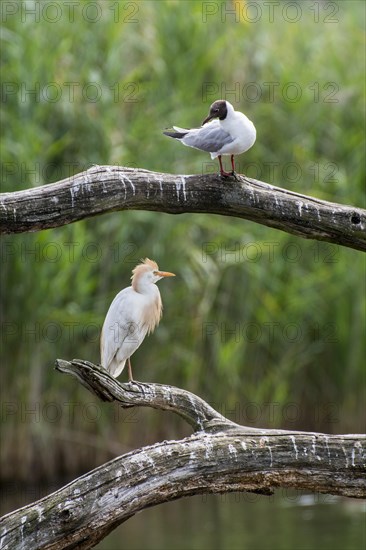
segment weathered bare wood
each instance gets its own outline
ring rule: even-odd
[[[138,382],[134,382],[122,384],[110,375],[104,368],[85,361],[75,359],[71,362],[62,360],[56,360],[56,369],[60,371],[74,376],[93,393],[105,401],[117,401],[124,408],[140,406],[146,406],[163,410],[169,410],[179,415],[191,425],[195,431],[200,430],[210,431],[226,425],[237,426],[216,411],[202,399],[188,391],[176,387],[158,384],[149,384]]]
[[[1,546],[2,550],[56,549],[91,548],[117,526],[144,508],[182,497],[196,494],[241,491],[271,492],[275,487],[297,487],[311,491],[365,497],[365,472],[362,466],[362,446],[366,443],[358,436],[328,436],[319,434],[253,435],[207,434],[201,432],[179,441],[162,442],[124,455],[103,465],[35,503],[7,515],[0,520]]]
[[[174,214],[187,213],[210,213],[242,218],[291,233],[301,237],[322,240],[360,250],[366,250],[366,211],[360,208],[325,201],[270,185],[260,181],[242,176],[224,179],[217,175],[175,175],[115,166],[96,166],[86,171],[56,183],[12,193],[3,193],[0,197],[0,233],[16,233],[46,229],[60,226],[103,213],[118,210],[149,210]]]
[[[134,383],[121,384],[100,367],[84,361],[75,360],[71,362],[58,360],[56,369],[74,376],[92,392],[107,401],[117,400],[122,407],[145,406],[174,411],[188,421],[197,432],[181,441],[165,441],[128,453],[105,464],[37,502],[4,516],[0,521],[1,549],[27,549],[32,548],[54,550],[77,548],[91,548],[117,526],[144,508],[188,495],[237,491],[252,491],[270,494],[276,487],[290,487],[318,492],[361,498],[366,497],[366,435],[335,435],[277,430],[247,429],[226,419],[198,397],[186,391],[158,384]]]

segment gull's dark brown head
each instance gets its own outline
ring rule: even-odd
[[[227,114],[227,105],[225,100],[217,100],[211,105],[210,109],[209,114],[204,120],[202,123],[202,126],[214,118],[220,118],[218,119],[223,120],[226,118]]]

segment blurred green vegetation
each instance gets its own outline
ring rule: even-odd
[[[160,327],[138,350],[132,360],[136,379],[178,385],[197,393],[237,422],[266,427],[278,426],[332,432],[363,431],[365,426],[365,262],[362,253],[324,243],[308,241],[245,221],[210,215],[171,215],[132,211],[105,215],[54,230],[4,237],[1,244],[2,375],[2,433],[1,460],[2,478],[73,475],[135,446],[190,433],[181,420],[152,411],[124,412],[96,400],[74,380],[53,372],[54,359],[77,357],[99,362],[99,331],[113,295],[129,284],[130,271],[142,256],[155,259],[161,268],[176,272],[178,278],[159,283],[165,310]],[[257,18],[244,2],[210,3],[216,13],[206,14],[208,3],[176,1],[91,3],[81,1],[72,12],[60,1],[58,13],[33,3],[10,2],[18,8],[14,16],[3,12],[1,60],[2,66],[2,191],[12,191],[57,181],[96,164],[116,164],[166,172],[193,173],[218,170],[207,154],[183,147],[162,135],[161,130],[169,125],[198,126],[214,100],[224,96],[253,120],[257,128],[257,144],[237,161],[239,171],[271,183],[331,201],[364,206],[364,88],[360,78],[364,68],[364,7],[362,2],[298,3],[300,16],[277,5],[272,23],[264,4]],[[332,15],[329,5],[339,9]]]

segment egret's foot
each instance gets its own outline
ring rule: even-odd
[[[137,386],[142,393],[145,394],[144,389],[145,383],[139,382],[133,379],[128,381],[128,384],[132,386]]]

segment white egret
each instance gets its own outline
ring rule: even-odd
[[[110,372],[113,377],[118,377],[123,370],[127,360],[128,363],[128,373],[129,381],[133,381],[130,357],[141,344],[147,334],[153,331],[160,321],[162,314],[162,303],[159,290],[155,283],[165,277],[176,276],[172,273],[160,271],[156,262],[146,258],[132,270],[132,284],[118,293],[111,304],[104,322],[101,335],[101,365]]]

